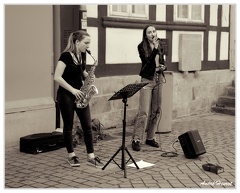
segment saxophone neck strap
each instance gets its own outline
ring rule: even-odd
[[[81,57],[80,59],[81,56],[79,54],[79,58],[75,52],[73,52],[75,59],[76,62],[78,62],[76,63],[80,65],[81,63],[80,64]]]

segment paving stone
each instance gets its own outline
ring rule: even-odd
[[[79,157],[81,166],[76,168],[71,167],[66,161],[67,155],[66,149],[62,148],[54,151],[33,155],[20,152],[18,147],[13,147],[5,149],[5,188],[11,189],[12,188],[154,188],[170,188],[229,189],[235,188],[236,181],[235,170],[236,166],[235,149],[235,116],[223,115],[212,113],[187,117],[172,121],[172,130],[170,133],[157,136],[160,144],[160,148],[152,148],[142,143],[142,150],[138,152],[133,151],[131,147],[131,135],[126,136],[126,147],[136,162],[142,160],[156,165],[139,169],[132,167],[126,166],[126,172],[127,178],[124,178],[124,170],[120,168],[112,160],[104,170],[91,167],[86,164],[87,153],[84,144],[78,145],[74,150]],[[175,142],[179,135],[193,129],[198,129],[207,152],[196,159],[187,159],[184,154],[179,142]],[[112,140],[106,141],[102,140],[95,144],[95,153],[106,163],[121,146],[122,140],[121,136],[118,136]],[[217,175],[203,170],[202,165],[206,163],[218,164],[224,168],[224,172]],[[122,156],[122,151],[113,159],[121,166]],[[122,128],[116,128],[109,130],[112,134],[121,132]],[[173,152],[177,153],[175,157],[167,157],[164,155],[169,155]],[[130,133],[132,132],[133,126],[127,126]],[[125,151],[126,161],[130,158]],[[133,163],[130,159],[127,165]],[[166,152],[170,153],[164,154]]]

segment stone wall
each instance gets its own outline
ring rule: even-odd
[[[95,82],[95,86],[99,89],[99,94],[95,95],[92,99],[90,103],[91,110],[92,114],[92,118],[97,118],[103,123],[105,127],[117,127],[122,125],[123,116],[124,104],[121,99],[115,100],[109,100],[113,94],[125,86],[132,83],[139,82],[140,82],[140,77],[138,76],[116,76],[114,77],[97,78]],[[138,106],[139,92],[135,93],[132,97],[128,98],[127,102],[128,106],[127,107],[126,119],[127,124],[132,124],[135,114],[136,116]]]
[[[226,86],[230,85],[235,76],[235,71],[225,70],[215,70],[211,71],[200,71],[196,77],[193,73],[189,73],[185,76],[181,73],[172,72],[173,78],[172,87],[164,89],[172,89],[172,99],[172,107],[169,107],[169,110],[172,110],[172,119],[175,119],[186,116],[210,112],[212,105],[217,101],[218,97],[224,94]],[[95,84],[99,90],[99,94],[95,95],[92,99],[90,103],[92,118],[98,118],[103,123],[106,128],[122,126],[123,112],[123,108],[124,106],[122,100],[109,100],[113,94],[128,84],[141,81],[138,75],[133,76],[116,76],[112,77],[96,78]],[[138,109],[139,91],[128,100],[127,113],[127,125],[132,125]]]
[[[225,70],[213,70],[211,71],[200,71],[197,77],[194,76],[194,73],[190,73],[184,78],[181,73],[174,73],[173,90],[173,119],[186,116],[203,113],[210,112],[211,106],[215,104],[219,96],[224,95],[226,86],[231,85],[235,77],[235,71]]]

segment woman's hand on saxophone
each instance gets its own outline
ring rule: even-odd
[[[75,99],[82,100],[84,99],[84,93],[81,91],[77,89],[73,89],[72,92],[72,94],[77,98]]]

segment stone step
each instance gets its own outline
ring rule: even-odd
[[[235,107],[235,97],[231,96],[221,96],[221,98],[220,96],[216,105],[217,106],[226,106]]]
[[[218,106],[213,106],[212,109],[213,112],[225,114],[232,115],[236,116],[235,115],[235,108],[233,107],[226,106],[222,107]]]
[[[233,80],[231,86],[226,87],[226,95],[224,96],[220,96],[215,106],[212,106],[211,110],[214,112],[225,114],[231,115],[235,115],[235,80]]]
[[[231,86],[230,86],[226,88],[227,96],[230,96],[235,97],[235,87]]]

